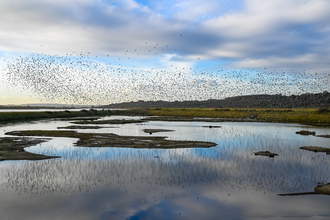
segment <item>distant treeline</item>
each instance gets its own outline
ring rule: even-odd
[[[284,96],[280,94],[278,95],[252,95],[231,97],[221,100],[217,100],[213,99],[202,101],[176,101],[172,102],[162,101],[147,101],[127,102],[107,105],[103,107],[110,108],[155,108],[159,107],[174,108],[326,108],[330,107],[330,94],[327,90],[322,93],[313,94],[309,93],[298,95]]]

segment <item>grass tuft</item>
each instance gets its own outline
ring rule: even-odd
[[[316,111],[317,114],[330,113],[330,109],[328,108],[321,108]]]

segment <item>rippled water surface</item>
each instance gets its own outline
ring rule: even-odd
[[[330,155],[300,150],[299,147],[308,145],[330,147],[329,139],[312,136],[301,136],[294,132],[301,130],[310,130],[320,134],[330,134],[330,128],[314,128],[293,124],[247,123],[172,122],[147,122],[142,124],[104,125],[102,129],[83,129],[78,132],[101,132],[135,136],[151,136],[141,130],[148,128],[172,129],[176,131],[151,134],[154,136],[166,136],[170,139],[208,141],[217,143],[216,147],[209,148],[173,149],[159,149],[103,148],[85,148],[73,146],[76,139],[66,138],[54,138],[48,142],[25,149],[31,152],[62,156],[63,158],[39,161],[0,161],[0,219],[213,219],[330,219],[330,196],[322,195],[288,196],[283,197],[276,194],[283,193],[311,192],[318,182],[330,183]],[[0,127],[0,136],[9,131],[42,129],[49,130],[71,125],[68,121],[45,120],[32,123],[10,124]],[[268,150],[280,155],[274,158],[253,155],[254,151]],[[211,128],[202,126],[218,125],[222,128]],[[105,118],[127,118],[127,117],[109,117]]]

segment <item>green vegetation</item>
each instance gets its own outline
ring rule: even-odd
[[[304,195],[319,194],[330,195],[330,183],[326,183],[328,184],[324,184],[318,185],[318,186],[314,188],[314,192],[308,192],[292,193],[282,194],[278,194],[278,196],[295,196]]]
[[[92,110],[71,111],[56,111],[34,112],[0,112],[0,123],[13,122],[18,121],[22,121],[35,120],[51,118],[67,118],[80,117],[101,116],[106,116],[111,115],[111,111],[105,110],[96,111],[91,109]]]

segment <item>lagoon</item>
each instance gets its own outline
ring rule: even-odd
[[[284,193],[310,192],[320,183],[330,182],[330,175],[328,170],[330,163],[330,155],[301,150],[299,147],[312,145],[316,146],[329,147],[329,139],[320,137],[299,135],[294,132],[301,130],[315,131],[317,135],[330,134],[330,128],[312,127],[295,124],[232,122],[213,123],[207,122],[175,122],[151,121],[137,124],[103,125],[102,129],[73,129],[83,133],[114,133],[119,135],[140,136],[165,136],[172,140],[189,140],[215,142],[217,146],[209,148],[167,149],[141,149],[104,147],[96,148],[74,147],[75,138],[53,138],[49,141],[25,149],[30,152],[58,156],[62,158],[38,161],[0,161],[0,219],[159,219],[299,219],[303,218],[316,219],[328,219],[330,215],[330,195],[277,196]],[[0,127],[0,136],[5,136],[5,132],[19,130],[52,130],[71,125],[70,121],[56,120],[41,120],[35,122],[7,124]],[[254,155],[254,152],[265,150],[279,154],[273,158]],[[151,134],[145,133],[143,129],[166,129],[175,131]],[[141,117],[110,116],[101,119],[141,119]]]

